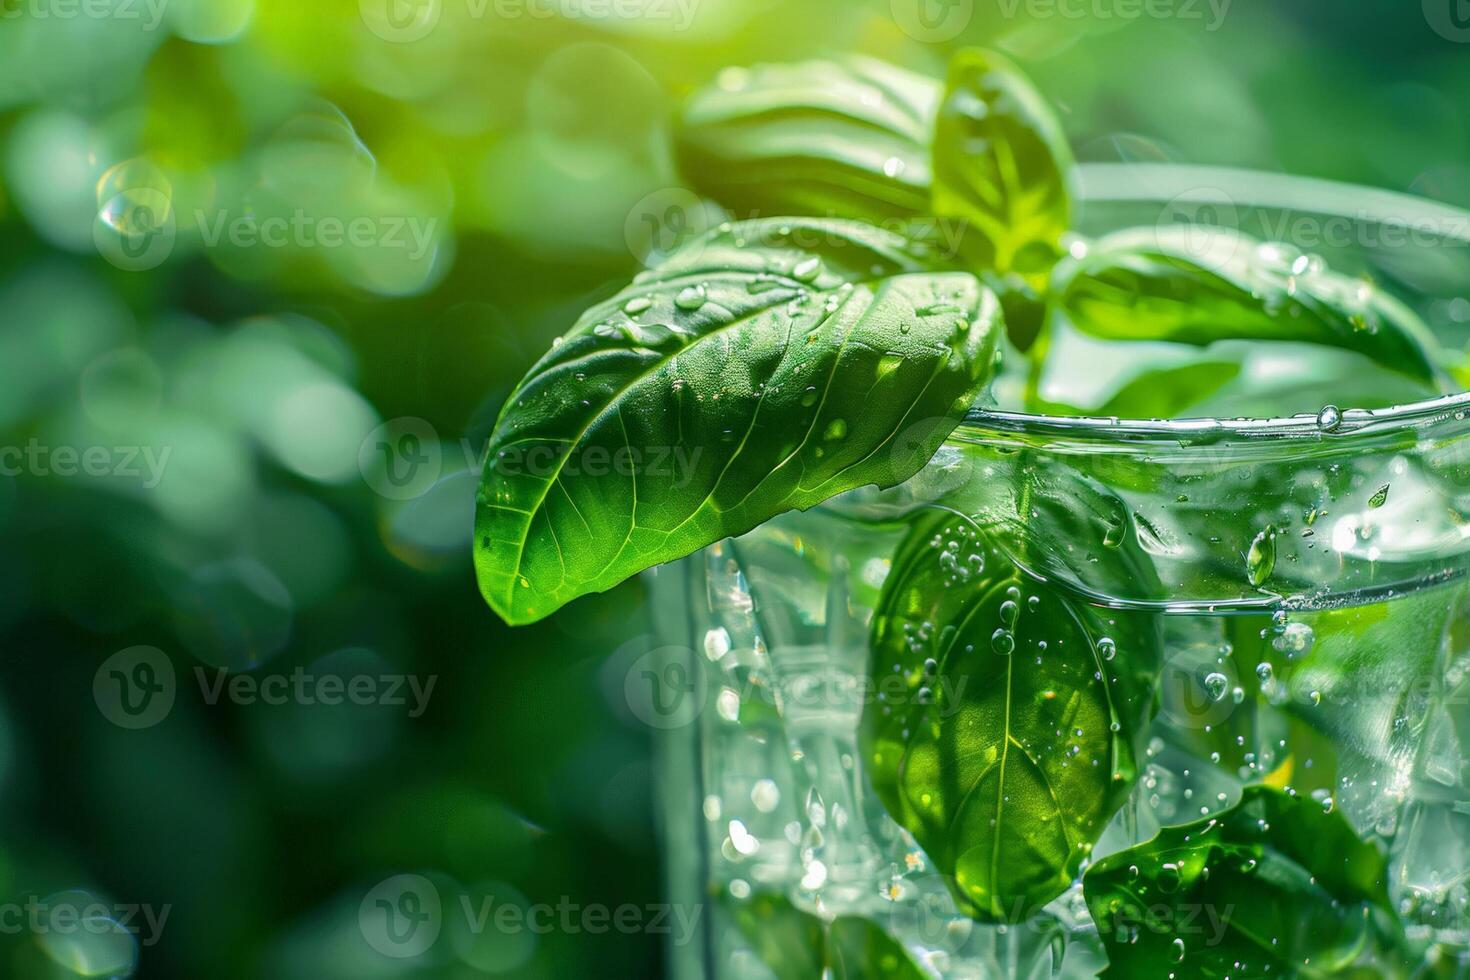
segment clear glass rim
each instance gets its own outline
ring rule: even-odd
[[[1470,246],[1470,212],[1422,197],[1333,181],[1242,169],[1157,163],[1090,163],[1077,166],[1077,191],[1082,202],[1166,203],[1205,190],[1231,201],[1259,208],[1279,208],[1299,213],[1364,220],[1392,221],[1430,230],[1448,242]],[[1383,409],[1344,409],[1334,425],[1320,425],[1318,416],[1305,414],[1278,418],[1188,418],[1172,420],[1058,416],[971,408],[962,423],[961,430],[1035,435],[1101,442],[1167,442],[1188,444],[1202,442],[1313,439],[1426,428],[1462,421],[1470,414],[1470,391]]]

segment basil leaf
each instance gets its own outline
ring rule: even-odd
[[[1152,840],[1106,857],[1090,867],[1083,878],[1084,894],[1110,958],[1110,970],[1120,976],[1262,977],[1327,976],[1372,962],[1391,975],[1405,940],[1387,892],[1387,860],[1377,847],[1358,838],[1340,812],[1327,812],[1313,799],[1256,785],[1245,789],[1238,804],[1212,817],[1163,830]]]
[[[1122,386],[1099,410],[1098,414],[1106,417],[1168,419],[1178,418],[1192,406],[1209,397],[1240,374],[1241,366],[1238,362],[1218,361],[1201,361],[1193,363],[1145,371]]]
[[[722,903],[742,935],[760,959],[779,980],[821,980],[825,962],[825,923],[821,918],[796,907],[785,896],[771,892],[759,892],[745,899],[736,899],[726,894]]]
[[[475,560],[481,590],[489,604],[512,625],[539,620],[578,595],[607,589],[643,569],[677,558],[788,510],[808,508],[840,492],[868,484],[896,485],[920,470],[989,380],[999,323],[997,300],[968,274],[930,271],[921,250],[901,237],[851,222],[783,219],[723,226],[592,310],[532,368],[503,409],[491,439],[478,497]]]
[[[725,903],[735,923],[765,965],[774,973],[778,980],[864,980],[930,980],[931,975],[918,967],[905,948],[873,921],[857,916],[840,916],[830,922],[796,907],[784,896],[762,892],[745,900],[727,899]]]
[[[850,218],[880,223],[928,214],[930,175],[929,148],[940,91],[938,82],[870,58],[836,60],[725,70],[715,84],[697,92],[685,104],[674,135],[678,167],[691,187],[742,217],[797,215]]]
[[[1050,106],[1018,68],[998,53],[966,48],[952,59],[934,136],[933,213],[942,218],[958,218],[967,223],[963,251],[969,267],[1019,273],[1039,290],[1061,252],[1060,239],[1071,227],[1070,173],[1074,162],[1066,137]]]
[[[1077,329],[1097,337],[1121,340],[1162,340],[1202,346],[1221,340],[1248,339],[1308,342],[1359,351],[1388,368],[1422,380],[1438,380],[1433,338],[1413,311],[1367,282],[1321,269],[1319,261],[1297,254],[1287,246],[1261,242],[1224,229],[1214,229],[1204,236],[1187,226],[1124,230],[1097,241],[1082,258],[1062,263],[1052,286],[1063,311]]]
[[[1277,657],[1276,673],[1287,697],[1285,708],[1331,740],[1339,758],[1340,785],[1333,790],[1340,809],[1363,827],[1394,818],[1401,802],[1383,787],[1399,774],[1412,771],[1433,714],[1431,710],[1441,687],[1451,622],[1466,591],[1463,581],[1420,587],[1387,601],[1290,615],[1300,639],[1290,658]]]
[[[1046,103],[1020,72],[1000,55],[970,49],[955,56],[947,90],[932,80],[872,59],[854,58],[732,70],[688,100],[675,133],[678,167],[690,186],[741,216],[776,215],[841,216],[890,226],[902,221],[905,235],[930,240],[948,258],[981,276],[999,294],[1012,340],[1023,353],[1032,346],[1045,320],[1044,288],[1071,216],[1066,176],[1073,163],[1065,137]]]
[[[1152,712],[1162,642],[1156,619],[1096,608],[1034,569],[1059,560],[1082,569],[1089,587],[1120,579],[1154,579],[1147,558],[1111,515],[1118,513],[1097,487],[1075,475],[1059,479],[1035,470],[1022,476],[1019,502],[1010,515],[939,510],[918,522],[897,553],[874,621],[872,667],[875,688],[888,694],[864,710],[861,745],[875,791],[895,820],[909,830],[947,879],[959,907],[978,920],[1020,921],[1065,890],[1137,777],[1143,736]],[[902,694],[894,697],[893,673],[902,679]],[[1072,558],[1043,558],[1051,550]]]
[[[827,931],[826,960],[831,980],[931,980],[931,975],[918,967],[905,948],[892,938],[873,921],[855,916],[841,916],[834,920]]]

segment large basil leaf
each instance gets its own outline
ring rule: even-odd
[[[1113,854],[1089,867],[1084,877],[1084,893],[1110,958],[1109,977],[1184,976],[1206,978],[1333,976],[1358,966],[1365,976],[1392,976],[1405,959],[1403,931],[1387,895],[1387,859],[1374,845],[1359,839],[1339,812],[1327,812],[1316,800],[1259,786],[1246,788],[1238,804],[1214,816],[1161,831],[1152,841]]]
[[[1060,253],[1060,238],[1071,228],[1070,178],[1073,159],[1065,135],[1051,107],[1016,66],[998,54],[977,48],[959,51],[952,60],[934,136],[933,210],[937,216],[965,221],[964,253],[969,267],[1017,273],[1040,288]]]
[[[593,308],[538,362],[506,403],[492,436],[478,498],[475,561],[481,589],[489,604],[513,625],[539,620],[576,596],[609,588],[638,571],[750,529],[780,512],[812,506],[838,493],[866,484],[896,485],[920,469],[970,406],[990,375],[999,322],[997,302],[971,275],[930,271],[923,256],[905,239],[861,224],[784,218],[724,226]]]
[[[1220,228],[1205,234],[1185,226],[1121,230],[1094,243],[1083,258],[1066,261],[1057,269],[1053,290],[1073,326],[1094,336],[1120,340],[1164,340],[1200,346],[1231,338],[1308,342],[1359,351],[1388,368],[1422,380],[1437,380],[1433,338],[1414,312],[1374,285],[1323,269],[1318,261],[1295,253],[1287,246],[1266,243]]]
[[[929,148],[941,87],[936,81],[872,59],[854,57],[836,61],[814,61],[725,70],[714,84],[697,92],[685,103],[675,134],[678,165],[689,185],[742,217],[797,215],[851,218],[875,223],[919,217],[929,212],[930,161]]]
[[[742,217],[786,214],[859,219],[888,226],[902,222],[906,234],[926,240],[951,263],[977,273],[999,295],[1012,339],[1022,352],[1030,348],[1045,321],[1044,288],[1071,216],[1066,175],[1073,163],[1064,135],[1049,107],[1018,69],[999,55],[968,49],[954,59],[947,91],[938,82],[872,59],[852,58],[730,70],[688,100],[675,133],[679,169],[691,186]]]
[[[856,916],[840,916],[830,922],[797,908],[784,896],[763,892],[744,900],[727,899],[725,904],[741,933],[779,980],[923,980],[930,980],[930,974],[918,967],[907,951],[875,922]]]
[[[918,521],[896,555],[874,623],[872,668],[877,689],[890,691],[895,672],[903,681],[903,695],[874,701],[864,712],[861,745],[875,791],[896,821],[908,829],[948,879],[959,907],[981,920],[1020,921],[1065,890],[1137,777],[1142,738],[1152,711],[1162,642],[1155,618],[1093,607],[1045,571],[1061,562],[1089,589],[1114,592],[1119,581],[1157,581],[1142,549],[1115,519],[1119,512],[1101,489],[1074,474],[1063,476],[1023,470],[1014,512],[967,515],[941,509]]]

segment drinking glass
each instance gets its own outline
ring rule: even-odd
[[[976,408],[919,475],[893,490],[859,489],[648,573],[660,647],[652,678],[671,709],[658,739],[659,784],[670,901],[702,910],[697,933],[669,951],[675,976],[716,979],[792,976],[801,941],[746,913],[774,901],[825,920],[848,915],[871,921],[934,973],[946,977],[1093,977],[1107,959],[1077,882],[1019,923],[984,923],[960,912],[939,868],[879,800],[859,735],[864,713],[896,711],[895,698],[934,698],[937,686],[996,683],[1044,665],[1081,686],[1110,683],[1113,663],[1153,706],[1132,739],[1132,787],[1090,855],[1093,860],[1234,804],[1248,783],[1288,786],[1341,813],[1363,839],[1380,842],[1389,857],[1389,892],[1412,937],[1450,949],[1470,937],[1470,621],[1465,572],[1470,560],[1470,395],[1364,411],[1361,387],[1326,350],[1288,390],[1313,411],[1291,417],[1160,421],[1047,417]],[[1181,222],[1203,238],[1236,230],[1283,243],[1259,261],[1281,263],[1281,275],[1309,274],[1318,257],[1335,271],[1372,277],[1418,310],[1449,349],[1463,349],[1470,330],[1470,214],[1423,199],[1277,175],[1161,165],[1086,165],[1081,168],[1082,234]],[[886,689],[872,633],[890,579],[918,560],[937,570],[915,588],[985,588],[1014,571],[1014,606],[1000,614],[993,640],[953,656],[941,675]],[[1081,729],[1071,739],[1064,707],[1040,707],[1057,735],[1047,751],[1077,752],[1076,765],[1098,764]],[[1108,634],[1085,650],[1063,619],[1080,608]],[[1142,636],[1161,638],[1162,659],[1153,666],[1130,664]]]

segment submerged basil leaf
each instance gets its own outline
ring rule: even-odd
[[[873,921],[855,916],[840,916],[829,925],[826,947],[826,962],[831,980],[930,980],[930,974],[920,969],[904,948]]]
[[[746,900],[727,899],[725,904],[739,929],[764,963],[779,980],[897,980],[929,980],[930,974],[920,969],[905,949],[872,920],[856,916],[840,916],[830,922],[796,907],[784,896],[762,892]]]
[[[1019,273],[1037,290],[1045,285],[1050,270],[1061,253],[1060,241],[1071,225],[1070,180],[1073,158],[1066,137],[1051,107],[1017,67],[999,54],[979,49],[965,49],[953,57],[935,131],[933,209],[939,217],[965,221],[964,256],[969,267]],[[1016,342],[1024,351],[1030,343]]]
[[[842,491],[869,484],[895,486],[922,468],[989,380],[999,325],[998,301],[968,274],[931,271],[923,253],[901,237],[851,222],[784,219],[724,226],[593,309],[535,365],[504,407],[492,435],[478,497],[475,560],[480,587],[488,603],[513,625],[538,620],[579,595],[607,589],[645,568],[677,558],[788,510],[808,508]]]
[[[908,830],[948,879],[959,907],[978,920],[1020,921],[1063,892],[1135,781],[1161,653],[1159,625],[1150,617],[1098,608],[1035,571],[1058,560],[1086,569],[1086,586],[1103,589],[1108,581],[1156,580],[1146,556],[1116,520],[1113,499],[1082,477],[1040,474],[1025,473],[1014,514],[968,516],[942,509],[917,522],[896,555],[874,623],[872,665],[874,688],[886,694],[865,709],[860,741],[874,789],[894,819]]]
[[[1340,812],[1327,812],[1316,800],[1261,786],[1246,787],[1238,804],[1214,816],[1180,826],[1164,828],[1153,840],[1111,855],[1090,866],[1084,877],[1085,897],[1109,956],[1108,976],[1133,977],[1178,975],[1200,978],[1330,976],[1354,968],[1374,967],[1363,975],[1393,976],[1405,939],[1386,890],[1387,861],[1377,847],[1358,838]]]
[[[785,896],[771,892],[759,892],[746,899],[736,899],[726,894],[721,903],[757,956],[779,980],[820,980],[825,964],[825,923],[821,918],[796,907]]]
[[[929,212],[930,161],[929,148],[941,87],[936,81],[872,59],[856,57],[835,61],[814,61],[725,70],[714,84],[693,94],[684,107],[674,135],[678,165],[690,186],[742,217],[797,215],[849,218],[877,223],[916,218]]]
[[[1287,246],[1261,242],[1222,228],[1203,233],[1188,227],[1130,229],[1099,239],[1083,257],[1061,264],[1052,287],[1062,310],[1077,329],[1098,337],[1121,340],[1162,340],[1202,346],[1229,338],[1308,342],[1359,351],[1383,366],[1421,380],[1437,380],[1433,337],[1412,310],[1370,283],[1331,272]]]
[[[1398,803],[1379,784],[1391,774],[1411,772],[1433,715],[1432,707],[1443,676],[1452,620],[1466,593],[1463,581],[1453,581],[1436,586],[1422,586],[1381,602],[1291,614],[1292,633],[1270,639],[1288,650],[1290,657],[1275,656],[1277,675],[1286,709],[1332,740],[1343,767],[1353,767],[1363,778],[1345,780],[1335,791],[1340,809],[1375,821],[1392,813]]]

